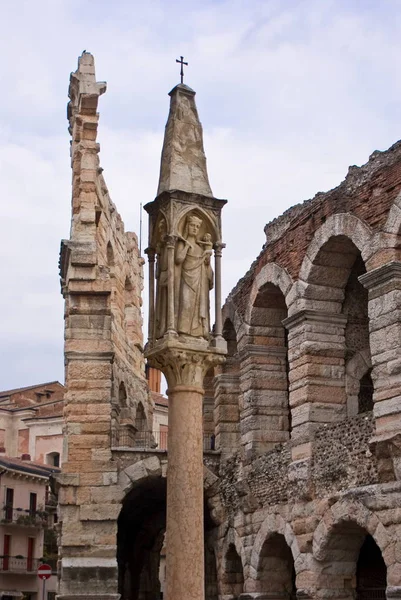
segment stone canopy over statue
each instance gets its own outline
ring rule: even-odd
[[[209,293],[214,284],[214,275],[211,263],[213,251],[212,233],[204,231],[203,219],[191,212],[183,220],[183,231],[175,236],[174,263],[174,320],[177,333],[208,339],[210,332],[210,306]],[[162,216],[158,225],[158,238],[155,245],[157,258],[156,272],[155,338],[160,338],[166,333],[168,320],[168,265],[166,219]]]
[[[216,346],[216,339],[223,340],[221,332],[221,275],[220,271],[221,251],[224,246],[221,241],[221,209],[227,201],[214,198],[209,184],[203,145],[202,127],[199,120],[194,99],[195,92],[181,83],[170,92],[171,103],[163,147],[158,194],[154,201],[145,206],[149,216],[149,246],[147,250],[149,261],[149,332],[148,349],[164,340],[180,339],[183,344],[185,338],[197,344]],[[210,308],[213,293],[216,322],[212,334]]]

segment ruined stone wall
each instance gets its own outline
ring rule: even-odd
[[[145,378],[141,317],[142,263],[135,234],[124,231],[124,225],[109,196],[99,162],[99,146],[96,141],[98,120],[97,107],[99,97],[106,89],[105,83],[96,83],[93,57],[85,51],[80,58],[77,71],[71,74],[68,113],[71,137],[72,195],[72,218],[70,239],[62,242],[60,263],[62,290],[65,301],[65,350],[66,376],[64,448],[59,498],[61,527],[61,577],[60,598],[87,598],[89,594],[98,593],[104,598],[117,598],[116,523],[121,506],[122,491],[118,483],[117,463],[112,456],[112,445],[118,444],[122,430],[134,439],[136,432],[136,412],[140,409],[143,428],[151,428],[152,409]]]
[[[401,237],[401,142],[386,151],[373,153],[366,165],[351,168],[344,182],[333,190],[292,208],[265,227],[266,243],[259,257],[229,295],[223,310],[224,331],[233,351],[228,362],[215,373],[215,421],[216,433],[227,424],[223,414],[229,407],[240,433],[237,445],[225,444],[225,437],[216,436],[221,454],[219,481],[222,521],[217,531],[219,593],[221,597],[243,593],[245,597],[293,597],[312,598],[359,598],[357,574],[358,556],[365,539],[373,539],[387,575],[380,585],[387,598],[401,598],[401,521],[398,507],[401,501],[400,441],[401,437],[401,374],[399,352],[401,336]],[[220,392],[220,381],[232,381],[232,362],[237,365],[236,380],[242,383]],[[263,406],[263,420],[257,417]]]

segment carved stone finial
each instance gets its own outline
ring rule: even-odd
[[[183,84],[178,84],[170,93],[171,99],[169,116],[166,126],[161,162],[161,166],[158,190],[158,195],[165,191],[180,190],[186,192],[213,197],[209,182],[206,165],[206,159],[203,144],[203,133],[195,102],[195,92],[189,87]]]

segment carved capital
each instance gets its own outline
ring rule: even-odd
[[[212,348],[199,346],[188,347],[172,342],[165,342],[146,352],[148,363],[152,366],[162,371],[167,380],[169,391],[173,391],[178,387],[186,387],[199,390],[203,393],[203,383],[205,375],[210,368],[224,362],[225,357],[223,352],[216,351]]]
[[[168,248],[175,248],[177,240],[177,236],[172,234],[169,234],[165,236],[165,241],[167,249]]]
[[[221,257],[222,255],[222,251],[226,246],[226,244],[220,241],[216,242],[215,241],[214,247],[213,245],[215,251],[215,255]]]
[[[155,261],[155,257],[156,253],[155,249],[151,247],[149,247],[144,251],[146,255],[147,253],[149,263]]]

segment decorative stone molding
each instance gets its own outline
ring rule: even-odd
[[[202,392],[203,394],[203,380],[205,375],[210,368],[225,361],[225,352],[218,353],[215,349],[214,350],[203,344],[195,345],[192,339],[186,347],[178,341],[164,341],[160,344],[156,344],[153,348],[148,350],[147,355],[148,361],[150,365],[161,370],[166,377],[170,392],[175,390],[179,386],[189,386]]]

